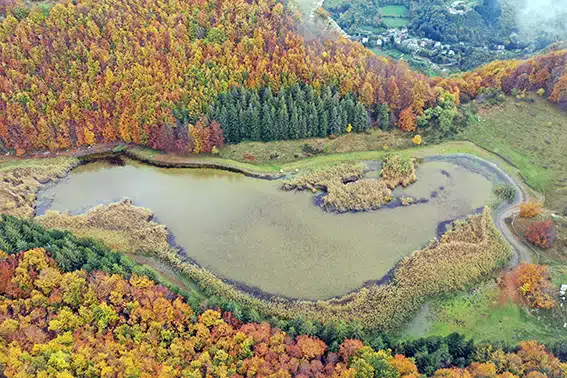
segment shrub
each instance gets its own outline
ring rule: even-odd
[[[541,203],[537,201],[532,200],[532,201],[525,202],[520,205],[520,217],[525,218],[532,218],[542,213]]]
[[[404,197],[400,199],[403,206],[408,206],[414,203],[414,198],[410,197]]]
[[[514,187],[509,185],[503,185],[498,187],[495,189],[495,193],[500,199],[505,200],[510,203],[513,203],[516,196],[516,191]]]
[[[256,161],[256,156],[247,152],[245,152],[243,156],[244,160],[251,161]]]
[[[384,159],[381,174],[382,178],[389,188],[393,189],[399,185],[406,186],[416,181],[417,180],[415,166],[415,162],[412,158],[399,155],[389,155]]]
[[[492,105],[503,102],[505,100],[505,96],[501,89],[495,88],[481,88],[477,94],[477,103],[481,103],[485,102]]]
[[[305,143],[307,144],[303,144],[303,145],[301,148],[304,153],[313,155],[318,154],[325,152],[324,150],[319,147],[312,144],[311,144]]]
[[[421,145],[423,141],[422,142],[422,138],[421,135],[415,135],[412,140],[413,144],[417,146]]]
[[[401,112],[399,122],[399,128],[404,131],[409,132],[415,131],[417,127],[416,120],[416,116],[414,113],[412,108],[406,108]]]
[[[539,222],[535,222],[529,225],[528,229],[526,232],[526,238],[533,244],[541,248],[547,249],[552,247],[556,239],[557,235],[556,227],[553,221],[549,220]]]

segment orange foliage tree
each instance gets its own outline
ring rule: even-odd
[[[414,108],[408,107],[401,112],[399,122],[399,128],[404,131],[409,132],[415,131],[417,127],[416,122],[416,116],[413,109]]]
[[[542,209],[540,201],[532,200],[527,202],[523,202],[520,206],[520,216],[523,218],[532,218],[542,213]]]
[[[353,93],[369,108],[379,103],[387,105],[396,120],[405,109],[412,107],[414,115],[421,115],[424,108],[437,106],[435,94],[441,87],[455,96],[455,103],[474,98],[482,88],[498,88],[505,92],[544,89],[552,102],[562,103],[567,100],[567,51],[557,51],[523,61],[498,61],[456,78],[430,78],[412,71],[406,64],[377,56],[359,44],[342,37],[305,40],[297,30],[295,13],[276,0],[218,0],[214,4],[201,0],[83,0],[58,2],[47,15],[35,9],[29,16],[18,19],[9,13],[0,23],[0,138],[2,147],[19,151],[64,149],[105,142],[127,142],[173,151],[190,151],[188,125],[196,123],[213,101],[233,87],[256,89],[268,86],[274,92],[297,83],[306,83],[318,88],[322,85],[336,85],[341,96]],[[405,111],[403,129],[413,130],[409,111]],[[211,150],[213,146],[206,142],[199,146],[199,151]],[[197,135],[203,138],[208,131],[198,130]]]
[[[513,272],[510,273],[514,287],[520,293],[522,298],[532,307],[547,309],[553,308],[556,305],[555,300],[551,294],[551,283],[548,271],[548,267],[534,264],[530,264],[523,262],[515,268]]]
[[[323,340],[301,334],[295,339],[267,323],[253,323],[243,324],[230,314],[211,309],[196,315],[186,301],[144,276],[133,274],[127,279],[121,275],[92,271],[62,272],[42,248],[12,255],[0,254],[0,338],[3,344],[0,359],[5,377],[50,376],[64,377],[79,376],[133,376],[178,377],[189,376],[232,377],[368,377],[417,378],[421,376],[413,360],[399,354],[392,357],[391,351],[375,350],[355,339],[346,339],[337,353],[329,352]],[[464,369],[451,368],[437,370],[434,377],[491,377],[512,378],[511,372],[524,376],[543,374],[550,378],[562,377],[566,367],[537,342],[523,342],[515,353],[508,353],[498,350],[483,354],[483,362],[475,363]]]

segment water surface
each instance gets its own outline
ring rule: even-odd
[[[128,161],[126,166],[110,166],[106,163],[92,163],[73,170],[66,179],[41,193],[39,197],[52,199],[50,209],[62,211],[83,212],[99,203],[110,203],[128,196],[136,205],[151,208],[158,221],[166,225],[176,237],[176,242],[186,249],[188,255],[201,265],[221,276],[268,293],[298,298],[319,299],[342,295],[383,276],[404,256],[422,247],[435,236],[437,225],[442,221],[468,215],[478,208],[493,201],[493,183],[482,175],[450,162],[427,162],[418,167],[418,182],[406,189],[395,193],[430,199],[428,203],[361,213],[333,214],[324,212],[313,204],[313,193],[281,192],[279,182],[255,179],[224,171],[199,169],[171,169],[157,168]]]

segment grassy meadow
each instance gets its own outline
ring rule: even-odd
[[[470,141],[487,150],[499,155],[517,167],[528,185],[545,195],[545,206],[557,210],[564,210],[567,206],[567,156],[565,152],[567,143],[567,114],[543,99],[537,97],[534,103],[524,102],[518,102],[511,98],[507,98],[503,103],[487,108],[481,108],[478,114],[478,121],[474,123],[463,133],[457,138]]]
[[[384,17],[402,17],[407,18],[409,13],[409,12],[408,8],[402,5],[386,5],[388,6],[381,7],[379,8],[381,12]]]
[[[535,339],[541,342],[547,342],[567,338],[567,331],[562,327],[565,315],[554,318],[548,315],[532,314],[523,306],[500,296],[500,289],[493,280],[482,284],[470,291],[438,298],[429,303],[428,307],[419,314],[405,331],[404,337],[410,338],[433,336],[444,336],[457,332],[476,340],[497,341],[506,341],[513,344],[523,340]]]

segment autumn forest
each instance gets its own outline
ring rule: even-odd
[[[406,131],[415,131],[417,118],[427,109],[434,108],[450,93],[456,105],[474,98],[486,88],[497,88],[508,94],[513,90],[544,90],[550,101],[561,103],[566,100],[567,74],[564,70],[567,54],[561,51],[529,60],[496,62],[472,72],[451,79],[429,78],[411,71],[407,65],[374,55],[360,45],[345,39],[304,39],[297,15],[273,0],[227,2],[223,1],[87,1],[65,1],[58,4],[47,15],[36,9],[21,20],[9,13],[0,26],[0,139],[4,147],[20,151],[56,150],[98,143],[120,141],[148,146],[159,149],[193,152],[209,151],[223,141],[221,130],[230,142],[237,142],[242,138],[259,139],[257,133],[249,135],[224,121],[221,108],[214,105],[238,88],[258,91],[268,87],[274,97],[298,84],[309,86],[308,96],[324,96],[323,107],[296,108],[288,101],[286,113],[280,108],[277,114],[257,100],[233,99],[247,109],[227,107],[232,117],[245,110],[264,122],[271,122],[270,130],[283,122],[296,129],[288,133],[264,133],[263,140],[297,138],[308,134],[301,125],[316,117],[323,125],[317,134],[342,134],[355,117],[338,106],[344,97],[365,107],[368,120],[395,125]]]
[[[521,60],[498,60],[496,50],[485,48],[482,61],[493,61],[465,72],[446,70],[432,77],[402,55],[394,59],[347,34],[325,9],[349,10],[350,2],[287,0],[0,0],[0,377],[133,377],[538,378],[567,378],[567,117],[567,44],[558,40],[539,53],[514,52]],[[355,7],[365,16],[403,8],[412,17],[424,1],[361,1]],[[436,7],[458,19],[472,7],[493,9],[498,0],[459,2],[436,0]],[[391,27],[390,45],[408,29]],[[434,40],[436,17],[426,24]]]

